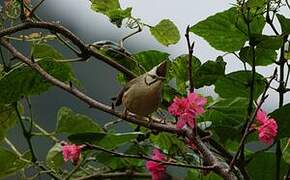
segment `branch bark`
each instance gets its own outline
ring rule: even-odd
[[[133,115],[129,114],[125,119],[121,112],[118,112],[111,108],[111,107],[93,99],[69,84],[67,84],[55,78],[49,74],[44,70],[36,63],[32,61],[17,50],[13,45],[3,38],[0,38],[0,42],[13,56],[29,66],[37,72],[47,80],[47,81],[69,93],[76,97],[85,103],[89,105],[89,107],[98,109],[102,111],[110,114],[115,116],[119,118],[123,118],[127,121],[132,123],[162,132],[167,132],[176,134],[183,135],[192,140],[195,144],[197,148],[200,152],[205,162],[210,166],[214,166],[213,171],[225,179],[232,180],[238,179],[237,177],[233,172],[229,172],[229,165],[225,162],[223,162],[216,157],[210,150],[202,141],[199,136],[195,136],[192,131],[193,130],[187,129],[181,129],[183,130],[176,129],[174,125],[170,124],[163,124],[155,122],[148,124],[148,119],[144,118],[137,118]]]

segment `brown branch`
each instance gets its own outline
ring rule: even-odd
[[[194,44],[194,42],[191,43],[190,41],[189,32],[189,28],[190,30],[189,26],[187,26],[186,31],[185,37],[186,37],[188,49],[188,77],[190,89],[190,92],[193,92],[194,90],[194,86],[192,74],[192,59]]]
[[[237,151],[235,155],[230,163],[230,167],[229,170],[231,170],[235,164],[242,149],[246,141],[246,139],[250,132],[250,129],[255,120],[256,116],[257,113],[260,108],[264,102],[267,97],[268,97],[267,94],[266,94],[270,86],[270,85],[275,78],[276,78],[277,74],[277,70],[276,68],[273,74],[273,75],[269,81],[270,82],[267,82],[265,89],[263,93],[260,101],[255,110],[252,114],[250,119],[249,122],[248,122],[241,140],[239,144],[238,150]]]
[[[79,48],[81,52],[81,56],[85,59],[87,59],[91,56],[92,56],[108,64],[125,74],[128,78],[132,79],[137,76],[129,70],[115,61],[111,58],[95,51],[88,46],[80,39],[74,34],[70,31],[64,27],[58,24],[47,22],[37,22],[27,21],[27,22],[8,28],[5,29],[0,31],[0,38],[5,36],[8,35],[21,31],[34,28],[45,29],[50,31],[54,34],[58,33],[68,39],[75,45]]]
[[[123,118],[127,121],[141,126],[147,127],[149,126],[148,119],[144,118],[145,117],[140,118],[136,118],[134,115],[130,114],[125,118],[121,112],[114,111],[111,107],[104,104],[98,101],[97,101],[83,93],[77,89],[53,77],[40,67],[37,63],[33,63],[30,59],[26,57],[21,53],[11,44],[6,40],[4,38],[0,38],[0,43],[15,57],[35,70],[49,82],[58,87],[71,94],[90,106],[90,107],[98,109],[104,112],[106,112],[119,118]],[[163,132],[167,132],[176,134],[183,135],[192,140],[201,154],[206,164],[210,166],[214,166],[213,171],[225,179],[238,179],[232,172],[228,172],[228,167],[226,163],[222,162],[216,158],[205,144],[201,140],[198,136],[193,136],[192,130],[188,129],[176,129],[175,126],[169,123],[167,124],[163,124],[155,122],[151,122],[150,125],[150,129],[152,129]]]
[[[136,159],[140,159],[157,162],[166,165],[181,167],[188,168],[196,169],[207,170],[213,170],[214,166],[196,166],[187,164],[175,163],[166,161],[156,160],[146,156],[142,155],[125,154],[123,153],[110,150],[105,149],[99,146],[98,146],[91,144],[86,144],[86,148],[91,149],[99,150],[113,155],[117,157],[129,158]]]
[[[104,173],[99,173],[83,177],[79,178],[76,178],[76,180],[85,180],[100,179],[104,179],[117,178],[126,177],[131,179],[132,178],[150,178],[151,176],[151,174],[147,173],[141,173],[130,171],[126,171],[124,172],[120,172]]]

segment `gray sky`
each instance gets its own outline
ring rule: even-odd
[[[151,36],[149,31],[146,29],[125,42],[125,47],[129,49],[132,52],[153,49],[169,52],[174,57],[183,54],[187,52],[186,44],[184,36],[185,29],[188,24],[192,25],[205,18],[218,12],[223,11],[231,7],[235,0],[220,0],[216,1],[210,0],[195,1],[191,0],[183,0],[179,1],[167,0],[120,0],[121,8],[133,7],[132,14],[134,17],[141,18],[142,21],[150,25],[154,25],[163,19],[171,19],[179,28],[181,35],[181,39],[178,44],[167,47],[160,44]],[[92,42],[100,40],[109,40],[118,41],[131,31],[124,27],[118,28],[110,23],[107,17],[91,10],[89,1],[79,0],[48,0],[41,10],[41,13],[50,20],[59,20],[64,24],[69,27],[77,34],[87,41]],[[203,61],[215,59],[218,55],[223,55],[224,53],[216,50],[209,46],[209,44],[201,38],[193,34],[192,33],[192,38],[196,43],[194,51],[194,55],[198,57]],[[225,57],[227,64],[227,72],[238,70],[242,68],[242,64],[236,60],[233,56],[229,55]],[[272,91],[271,94],[267,101],[272,103],[265,103],[264,108],[270,111],[276,108],[277,106],[278,97]],[[258,72],[268,76],[271,75],[273,67],[258,67]],[[212,88],[204,88],[203,93],[208,94],[212,94]],[[265,28],[265,33],[269,33],[269,27]],[[288,101],[290,97],[288,94],[285,99]]]

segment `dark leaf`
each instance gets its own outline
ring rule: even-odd
[[[215,84],[215,92],[219,94],[221,97],[225,98],[229,98],[244,97],[249,98],[251,79],[252,81],[252,73],[249,71],[237,71],[228,74],[224,77],[217,80]],[[261,74],[256,73],[255,76],[253,97],[256,99],[259,97],[264,90],[265,84],[265,80]]]
[[[57,123],[56,132],[61,133],[75,134],[78,133],[89,133],[100,132],[103,130],[102,129],[95,121],[88,117],[84,115],[74,112],[69,108],[65,107],[63,107],[59,109],[57,116]]]

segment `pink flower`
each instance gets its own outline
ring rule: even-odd
[[[177,129],[181,129],[186,125],[193,129],[195,125],[195,115],[194,113],[189,111],[190,112],[185,112],[178,117],[178,120],[176,126]]]
[[[146,168],[151,172],[152,176],[152,180],[159,180],[163,179],[164,175],[165,175],[166,167],[164,164],[158,162],[152,161],[150,161],[150,160],[146,162]],[[154,149],[152,152],[151,158],[154,160],[164,161],[165,160],[165,156],[157,149]]]
[[[269,119],[262,125],[258,128],[259,136],[259,140],[264,143],[267,144],[272,144],[275,137],[277,136],[278,128],[277,124],[275,120],[271,118],[272,119]]]
[[[272,144],[274,139],[277,135],[278,131],[278,127],[276,122],[275,119],[271,118],[268,117],[266,112],[262,111],[264,110],[259,109],[257,112],[256,117],[256,119],[258,123],[260,126],[255,129],[258,129],[258,133],[259,139],[260,141],[266,144]]]
[[[264,124],[268,119],[266,112],[265,112],[260,109],[257,111],[256,118],[256,119],[260,124]]]
[[[175,116],[179,116],[180,115],[187,109],[188,103],[187,99],[183,98],[181,98],[175,97],[172,104],[168,107],[168,109],[169,113]]]
[[[81,152],[81,148],[84,146],[82,145],[80,145],[64,143],[62,146],[62,151],[63,157],[65,161],[71,160],[75,166],[79,161],[80,156]]]
[[[197,114],[195,115],[199,115],[203,113],[204,113],[205,109],[204,111],[204,106],[207,102],[207,99],[193,92],[194,93],[189,93],[187,97],[188,101],[189,109],[195,112]]]
[[[181,98],[175,97],[172,104],[170,105],[168,109],[169,113],[177,117],[178,119],[176,126],[177,129],[181,129],[186,125],[190,127],[190,128],[194,128],[196,115],[200,115],[205,112],[204,107],[204,105],[207,103],[207,99],[195,93],[188,93],[188,96],[185,98]]]

